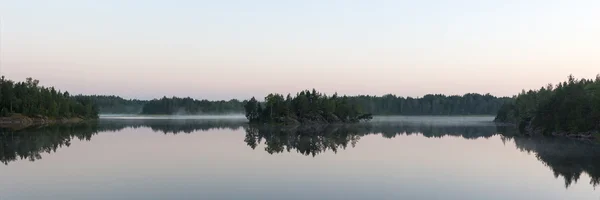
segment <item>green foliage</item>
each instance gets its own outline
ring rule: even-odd
[[[362,95],[358,96],[348,96],[338,97],[337,93],[330,97],[324,96],[318,93],[314,89],[311,91],[307,90],[299,93],[293,99],[289,96],[284,100],[282,95],[276,94],[272,94],[266,97],[264,105],[266,108],[259,111],[260,116],[253,115],[254,117],[248,118],[250,121],[261,122],[281,121],[286,118],[300,121],[304,120],[309,121],[323,121],[318,116],[325,118],[325,121],[341,121],[346,122],[372,118],[371,114],[363,115],[365,113],[370,113],[378,115],[491,115],[496,114],[502,105],[512,99],[505,97],[501,98],[495,97],[489,94],[484,95],[476,94],[466,94],[462,96],[426,95],[422,98],[399,97],[390,94],[379,97],[375,96]],[[254,103],[251,110],[256,110],[259,104],[254,107]]]
[[[215,114],[238,113],[244,112],[243,103],[235,99],[228,101],[220,101],[196,100],[189,97],[183,98],[174,97],[170,98],[164,97],[160,99],[149,100],[127,99],[116,96],[95,95],[85,96],[90,98],[94,104],[98,106],[99,112],[103,114],[163,114],[167,115],[176,114]]]
[[[186,115],[193,114],[216,114],[235,113],[239,113],[243,112],[244,108],[242,102],[235,99],[227,101],[222,101],[196,100],[189,97],[185,98],[172,97],[172,98],[164,97],[160,99],[156,99],[149,101],[144,104],[142,109],[141,114],[169,114],[167,115],[180,114]]]
[[[124,99],[124,98],[112,95],[111,96],[101,95],[91,95],[88,96],[97,107],[98,107],[99,113],[106,114],[140,114],[145,103],[149,101],[134,99]]]
[[[556,87],[550,84],[537,90],[522,91],[514,100],[509,102],[499,111],[495,121],[517,124],[521,130],[539,132],[545,134],[575,134],[591,132],[600,130],[600,75],[595,80],[587,79],[576,80],[571,74],[567,81],[557,84]]]
[[[77,96],[71,97],[78,103],[72,105],[73,112],[80,116],[82,116],[86,118],[97,118],[98,116],[98,110],[96,106],[90,97],[78,95],[80,96]],[[81,113],[82,114],[77,114],[77,113]]]
[[[359,105],[350,102],[349,97],[344,96],[338,99],[337,94],[330,97],[320,93],[313,89],[312,91],[307,90],[299,93],[293,98],[288,94],[286,98],[279,94],[269,94],[263,103],[258,102],[254,97],[249,101],[245,102],[245,109],[248,120],[253,123],[281,123],[285,124],[302,123],[327,123],[350,122],[357,122],[363,120],[369,120],[373,115],[362,112]]]
[[[0,112],[0,116],[2,117],[6,117],[10,115],[10,113],[9,113],[7,108],[1,108]]]
[[[448,96],[439,94],[429,94],[422,97],[423,98],[400,97],[390,94],[382,96],[367,96],[363,95],[349,98],[349,100],[361,106],[367,112],[379,115],[495,115],[503,104],[511,99],[506,97],[499,98],[488,94],[482,95],[480,94],[470,93],[460,96],[456,95],[452,96]]]
[[[80,98],[71,98],[67,92],[63,93],[52,87],[48,88],[39,86],[39,81],[28,77],[25,82],[15,82],[6,79],[3,75],[0,79],[0,114],[3,116],[8,116],[12,113],[19,113],[30,116],[45,116],[57,118],[71,117],[74,116],[88,118],[97,118],[97,111],[90,101],[85,101]]]
[[[56,102],[52,102],[48,112],[48,115],[52,117],[58,117],[58,106]]]
[[[250,100],[244,103],[245,113],[246,118],[250,120],[252,122],[259,121],[260,113],[260,111],[258,105],[259,103],[253,96]]]

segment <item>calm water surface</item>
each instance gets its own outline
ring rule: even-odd
[[[535,199],[600,199],[600,192],[594,189],[600,181],[600,148],[596,143],[555,138],[530,138],[515,135],[511,127],[498,127],[491,123],[492,117],[397,117],[377,118],[368,124],[297,127],[258,127],[246,125],[243,118],[180,117],[175,119],[167,117],[109,116],[94,123],[14,131],[4,130],[0,135],[0,160],[6,165],[0,166],[0,200],[59,199],[303,199]]]

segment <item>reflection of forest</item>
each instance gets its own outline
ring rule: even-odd
[[[0,161],[5,164],[20,159],[26,159],[33,161],[41,159],[41,153],[48,153],[55,152],[58,148],[70,146],[72,139],[86,140],[89,141],[92,136],[96,134],[98,129],[97,124],[93,123],[79,123],[81,124],[65,125],[58,125],[39,128],[32,128],[16,131],[6,129],[0,130]]]
[[[345,149],[348,145],[355,146],[359,139],[363,136],[372,134],[379,135],[386,138],[393,138],[398,135],[409,135],[418,134],[429,138],[434,137],[439,138],[447,136],[461,137],[467,139],[474,139],[482,137],[488,138],[496,134],[497,130],[495,126],[440,126],[428,124],[412,124],[394,123],[363,123],[363,124],[299,126],[295,127],[261,126],[251,126],[245,127],[246,131],[246,136],[245,141],[254,150],[263,140],[266,145],[265,150],[271,154],[294,150],[302,154],[315,156],[328,150],[336,152],[340,149]]]
[[[225,129],[238,130],[244,125],[244,121],[226,120],[106,120],[102,120],[76,124],[65,124],[40,127],[33,127],[21,130],[0,129],[0,161],[5,164],[20,159],[26,159],[33,161],[41,159],[41,153],[49,153],[54,152],[61,147],[68,147],[73,139],[86,140],[90,140],[92,136],[100,132],[104,132],[109,131],[114,132],[129,128],[149,128],[156,132],[161,132],[165,134],[191,133],[197,131],[206,131],[214,129]]]
[[[149,128],[156,132],[161,132],[165,134],[172,133],[172,134],[185,133],[189,134],[198,131],[206,131],[216,129],[224,129],[237,130],[245,126],[246,122],[244,119],[239,120],[223,119],[129,119],[125,120],[121,119],[103,119],[98,122],[100,131],[119,131],[126,128]]]
[[[523,152],[534,153],[538,159],[552,170],[556,178],[562,176],[565,180],[565,187],[569,187],[573,183],[578,181],[583,171],[591,177],[590,185],[597,186],[600,182],[600,146],[595,142],[590,141],[572,140],[561,138],[535,137],[536,138],[526,137],[513,137],[509,139],[514,140],[516,147]]]
[[[539,160],[553,170],[556,177],[563,176],[567,187],[578,180],[583,171],[592,177],[591,184],[595,186],[600,182],[600,146],[592,142],[559,138],[533,138],[516,135],[514,128],[488,124],[474,125],[422,123],[381,122],[340,125],[304,126],[288,127],[266,126],[249,126],[241,120],[167,120],[147,119],[109,120],[105,119],[95,122],[67,125],[58,125],[14,131],[10,130],[0,130],[0,161],[5,164],[22,159],[33,161],[41,159],[41,153],[51,153],[62,147],[68,147],[73,139],[90,140],[96,133],[110,131],[118,131],[128,128],[149,128],[155,132],[160,132],[166,134],[191,133],[216,129],[238,130],[243,129],[246,133],[244,141],[253,149],[263,144],[264,150],[271,154],[295,151],[304,155],[316,156],[327,151],[335,152],[357,145],[361,137],[368,135],[380,135],[386,138],[392,138],[403,135],[420,135],[428,138],[459,137],[466,139],[488,138],[500,133],[501,139],[505,142],[513,141],[517,149],[526,152],[533,152]]]

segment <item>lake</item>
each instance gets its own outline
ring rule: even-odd
[[[96,122],[72,125],[60,125],[20,130],[4,130],[0,135],[0,159],[4,164],[0,169],[0,200],[58,199],[128,199],[328,199],[525,199],[600,199],[600,191],[594,190],[600,181],[600,146],[593,142],[560,138],[519,136],[511,126],[497,126],[491,122],[493,117],[377,117],[371,122],[349,125],[283,127],[263,126],[249,126],[243,117],[105,116]]]

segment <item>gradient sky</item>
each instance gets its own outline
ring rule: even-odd
[[[564,80],[569,74],[590,79],[600,72],[600,0],[499,0],[495,1],[463,0],[384,1],[318,0],[289,1],[281,0],[164,1],[146,0],[55,0],[0,0],[1,34],[1,74],[16,81],[33,76],[43,84],[76,93],[93,94],[113,94],[131,98],[148,99],[165,96],[188,96],[211,99],[245,98],[264,95],[270,92],[293,93],[306,88],[314,88],[329,93],[381,95],[391,93],[403,96],[421,96],[428,93],[461,94],[473,92],[505,96],[515,94],[524,88],[534,88]]]

